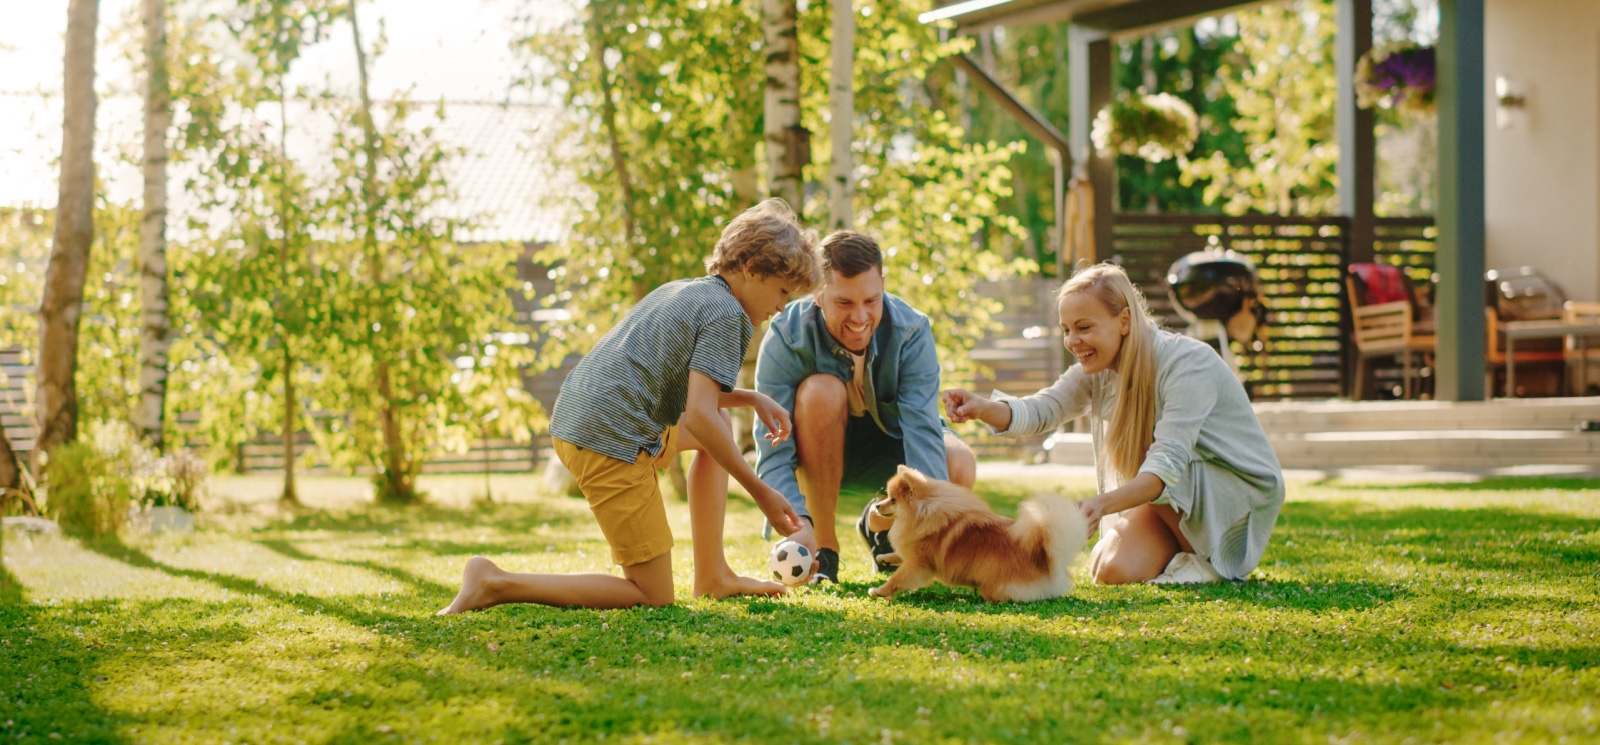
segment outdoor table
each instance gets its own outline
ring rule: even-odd
[[[1587,381],[1588,340],[1592,337],[1600,337],[1600,323],[1570,323],[1557,320],[1507,321],[1501,325],[1506,341],[1506,397],[1516,397],[1516,391],[1514,378],[1515,362],[1515,343],[1517,339],[1572,338],[1577,341],[1579,354],[1578,377],[1580,381]]]

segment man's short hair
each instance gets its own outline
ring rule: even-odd
[[[832,233],[823,239],[821,247],[822,269],[825,280],[830,271],[837,271],[841,278],[854,277],[873,268],[878,268],[881,272],[883,265],[882,254],[876,241],[868,235],[852,230],[841,230]]]
[[[766,277],[777,277],[793,287],[796,295],[808,294],[820,281],[821,275],[817,253],[818,237],[816,231],[802,227],[794,213],[782,199],[770,198],[738,215],[725,228],[705,264],[709,273],[716,274],[726,271],[737,271],[749,266],[756,274]]]

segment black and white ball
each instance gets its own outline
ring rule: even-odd
[[[769,565],[773,580],[788,586],[795,586],[803,584],[809,579],[814,561],[813,553],[805,546],[793,540],[783,540],[775,546],[769,560]]]

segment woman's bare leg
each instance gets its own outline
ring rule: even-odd
[[[673,604],[674,590],[671,569],[671,551],[637,565],[623,567],[624,577],[601,573],[541,574],[507,572],[482,556],[470,558],[465,569],[461,591],[449,606],[439,611],[437,615],[449,615],[515,602],[536,603],[559,607],[622,608],[640,605],[664,606]]]
[[[1091,551],[1090,567],[1096,582],[1103,584],[1142,583],[1159,576],[1178,552],[1193,549],[1177,530],[1177,514],[1170,506],[1145,504],[1108,517],[1101,526],[1104,534]],[[1163,510],[1170,513],[1171,522],[1162,514]]]

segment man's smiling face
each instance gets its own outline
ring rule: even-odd
[[[882,268],[874,267],[852,277],[843,277],[835,270],[829,270],[824,284],[817,294],[817,301],[823,315],[826,327],[832,337],[847,350],[859,354],[865,352],[875,331],[882,319],[884,286]]]

